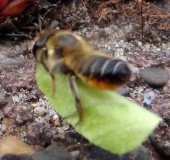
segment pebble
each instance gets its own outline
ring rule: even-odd
[[[139,68],[138,67],[130,66],[131,71],[134,73],[135,73],[139,72]]]
[[[34,109],[34,113],[38,116],[43,116],[45,113],[45,109],[42,107],[35,107]]]
[[[54,115],[52,119],[54,123],[56,126],[60,124],[60,120],[58,115],[56,115],[58,114]]]
[[[149,108],[151,104],[155,98],[155,93],[149,89],[144,92],[144,96],[143,105],[148,108]]]
[[[40,151],[36,153],[31,156],[32,160],[77,160],[67,151],[66,151],[63,149],[54,144],[55,145],[52,145],[43,150]]]
[[[2,124],[3,125],[0,125],[1,132],[4,132],[6,129],[6,125]]]
[[[156,49],[159,53],[161,50],[161,48],[156,48]]]
[[[166,49],[165,53],[166,51],[166,57],[169,58],[170,56],[170,48],[169,48],[167,49]]]
[[[4,116],[2,110],[0,110],[0,121]]]
[[[74,157],[79,157],[77,156],[81,153],[80,152],[79,150],[74,150],[76,151],[71,151],[70,154]]]
[[[138,44],[138,46],[142,46],[142,42],[139,41]]]
[[[145,46],[146,50],[149,50],[151,46],[149,46],[151,45],[147,43]]]
[[[36,107],[40,107],[40,104],[38,103],[34,103],[30,105],[33,105],[31,106],[35,108]]]
[[[116,44],[115,47],[118,48],[120,47],[119,44]]]
[[[147,68],[140,70],[140,75],[146,83],[153,87],[161,87],[165,85],[169,79],[169,75],[168,71],[162,68],[154,68],[148,67],[150,68]]]
[[[130,90],[128,86],[123,86],[125,87],[122,87],[116,90],[117,93],[123,96],[124,96],[128,95],[129,91]]]

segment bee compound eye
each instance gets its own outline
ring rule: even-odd
[[[33,47],[33,51],[32,49],[34,56],[36,56],[36,52],[40,49],[42,49],[44,47],[47,40],[46,41],[46,37],[44,37],[42,38],[35,43]]]
[[[44,46],[45,48],[46,43],[48,40],[53,34],[48,34],[50,35],[42,37],[37,41],[36,41],[34,45],[32,50],[35,57],[36,57],[36,52],[41,49],[43,49]],[[46,52],[47,52],[47,51],[46,50]]]

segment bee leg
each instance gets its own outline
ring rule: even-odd
[[[51,72],[50,74],[51,78],[52,92],[52,96],[54,99],[55,92],[56,90],[55,77]],[[46,71],[49,72],[49,70],[45,64],[43,60],[41,60],[41,62]]]
[[[77,86],[75,80],[75,76],[71,76],[70,78],[69,76],[69,84],[72,92],[75,99],[76,107],[79,117],[79,119],[77,123],[76,122],[76,126],[80,121],[81,123],[82,117],[82,107],[80,99],[80,95],[79,95]]]

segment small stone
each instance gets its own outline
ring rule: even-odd
[[[138,42],[138,46],[142,46],[142,42]]]
[[[120,47],[119,44],[116,44],[115,47],[118,48]]]
[[[35,107],[34,109],[34,113],[38,116],[43,116],[45,113],[45,109],[42,107]]]
[[[72,156],[77,157],[79,157],[77,156],[81,153],[80,152],[79,150],[75,150],[75,151],[70,152]]]
[[[128,95],[129,91],[129,87],[127,86],[123,86],[125,87],[122,87],[116,90],[117,93],[123,96],[124,96]]]
[[[31,106],[35,108],[36,107],[40,107],[40,104],[38,103],[34,103],[30,105],[33,105]]]
[[[0,121],[4,116],[2,110],[0,110]]]
[[[130,66],[131,71],[134,73],[135,73],[139,72],[139,68],[138,67]]]
[[[59,116],[58,115],[54,115],[52,119],[53,120],[55,125],[59,125],[60,123]]]
[[[67,122],[67,120],[65,118],[62,122],[62,127],[60,127],[64,130],[68,130],[70,126]]]
[[[52,109],[48,110],[48,112],[49,116],[53,116],[56,115],[56,111],[53,110],[55,109]]]
[[[167,58],[170,57],[170,48],[166,49],[165,53],[166,51],[166,56]]]
[[[161,51],[161,48],[156,48],[156,49],[158,52]]]
[[[0,125],[1,132],[4,132],[6,129],[6,125],[2,124],[3,125]]]
[[[153,68],[149,67],[151,68],[147,68],[140,70],[140,75],[144,80],[145,82],[151,86],[156,87],[161,87],[165,85],[169,79],[169,75],[168,71],[162,68]]]
[[[150,48],[150,44],[147,43],[145,46],[145,47],[148,51]]]
[[[144,96],[143,105],[148,108],[149,108],[151,104],[155,98],[155,94],[151,89],[150,91],[149,89],[145,91]]]

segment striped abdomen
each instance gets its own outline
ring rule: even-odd
[[[113,90],[119,87],[128,82],[131,76],[131,71],[129,67],[126,62],[116,59],[112,59],[108,57],[101,56],[95,55],[88,55],[88,57],[77,66],[77,75],[82,79],[88,83],[90,85],[96,88],[108,90]]]

